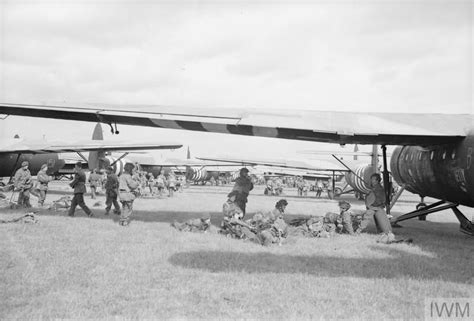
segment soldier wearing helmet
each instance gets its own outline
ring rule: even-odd
[[[43,164],[40,170],[37,175],[38,186],[39,192],[38,204],[39,206],[43,206],[46,196],[48,189],[48,185],[49,183],[52,179],[52,177],[47,174],[47,164]]]
[[[74,216],[75,208],[79,205],[90,218],[94,215],[85,203],[83,196],[86,192],[86,188],[85,184],[86,180],[86,175],[82,169],[82,165],[80,161],[75,164],[75,175],[74,180],[70,183],[70,187],[74,188],[74,196],[72,200],[68,215],[70,216]]]
[[[30,172],[28,168],[29,164],[28,161],[23,161],[20,168],[16,171],[14,178],[14,183],[15,189],[19,191],[18,205],[23,206],[28,208],[32,206],[29,201],[30,197],[30,190],[33,186],[32,182],[32,178]]]

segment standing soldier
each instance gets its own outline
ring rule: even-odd
[[[316,185],[316,197],[319,198],[320,198],[323,190],[323,182],[319,179],[318,178]]]
[[[135,194],[133,193],[140,183],[132,178],[132,173],[134,165],[130,163],[126,163],[124,167],[124,172],[120,175],[119,180],[119,193],[120,201],[122,204],[122,211],[120,220],[119,224],[122,226],[128,226],[130,222],[130,218],[132,214],[133,210],[133,202],[135,198]]]
[[[154,189],[155,181],[153,173],[149,172],[148,174],[147,172],[147,177],[148,177],[147,181],[147,185],[148,185],[150,191],[150,195],[153,195],[154,193]]]
[[[52,180],[52,176],[48,176],[47,173],[47,164],[43,164],[40,170],[37,175],[39,193],[40,195],[38,201],[38,206],[43,206],[46,196],[48,189],[48,183]]]
[[[30,197],[30,190],[32,187],[32,180],[30,172],[28,168],[29,164],[28,161],[23,161],[20,168],[16,171],[14,178],[14,183],[15,189],[19,191],[18,204],[19,206],[23,206],[28,208],[32,206],[29,201]]]
[[[159,197],[161,197],[163,193],[164,187],[165,189],[165,184],[166,180],[165,176],[164,176],[162,171],[160,171],[159,174],[156,179],[156,186],[158,190]]]
[[[74,180],[70,183],[70,187],[74,188],[74,196],[71,203],[71,206],[68,213],[69,216],[73,217],[76,214],[74,214],[76,206],[79,205],[90,218],[94,215],[85,203],[83,195],[86,193],[86,188],[85,184],[86,180],[86,175],[82,169],[82,165],[80,161],[75,164],[75,175]]]
[[[101,186],[102,182],[102,177],[101,175],[97,173],[97,169],[93,169],[93,170],[89,177],[89,181],[91,190],[91,197],[92,199],[96,199],[96,195],[97,187]]]
[[[175,191],[176,183],[176,178],[174,174],[172,173],[169,174],[168,183],[168,187],[169,197],[173,197],[174,191]]]
[[[106,206],[105,211],[106,209],[105,215],[108,215],[113,203],[114,207],[114,214],[120,215],[121,214],[119,202],[117,201],[119,185],[119,181],[117,175],[113,171],[113,167],[107,167],[107,178],[105,182],[106,200]]]
[[[247,168],[242,168],[240,171],[240,176],[236,180],[232,191],[237,192],[235,202],[241,209],[245,216],[246,210],[246,205],[248,198],[249,192],[254,188],[253,184],[248,175],[249,171]]]
[[[300,176],[299,175],[296,181],[296,184],[298,196],[302,197],[303,196],[304,184],[303,178]]]

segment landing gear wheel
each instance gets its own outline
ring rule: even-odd
[[[342,193],[342,189],[340,188],[335,188],[334,193],[336,197],[340,196]]]
[[[416,206],[416,210],[419,210],[424,208],[428,206],[424,203],[422,202],[420,203]],[[418,218],[420,221],[426,221],[426,219],[427,215],[422,215],[418,216]]]

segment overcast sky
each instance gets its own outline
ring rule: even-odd
[[[93,102],[167,105],[187,107],[301,109],[353,111],[463,113],[473,113],[473,50],[473,6],[471,1],[308,1],[296,3],[283,1],[120,1],[1,1],[1,29],[0,100],[4,102]],[[190,146],[193,154],[211,153],[228,154],[241,151],[244,144],[252,153],[277,154],[293,154],[295,150],[316,147],[322,145],[289,141],[128,127],[122,126],[120,139],[151,138],[180,141]],[[9,136],[18,132],[27,137],[67,138],[78,139],[91,136],[93,124],[9,117],[2,125],[4,135]]]

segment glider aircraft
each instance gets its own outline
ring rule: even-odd
[[[389,182],[389,176],[386,153],[386,145],[401,145],[394,150],[391,159],[391,169],[397,183],[409,191],[423,197],[428,196],[441,200],[426,207],[398,217],[395,222],[451,208],[460,222],[462,232],[474,235],[474,224],[465,217],[458,208],[459,205],[474,207],[474,165],[472,161],[474,144],[474,114],[450,114],[366,113],[323,111],[276,110],[196,109],[156,106],[132,106],[92,105],[82,106],[36,105],[0,103],[0,114],[108,123],[115,132],[118,124],[233,134],[343,144],[382,144],[384,181]],[[386,194],[391,193],[387,183]],[[390,207],[388,196],[386,208]]]

